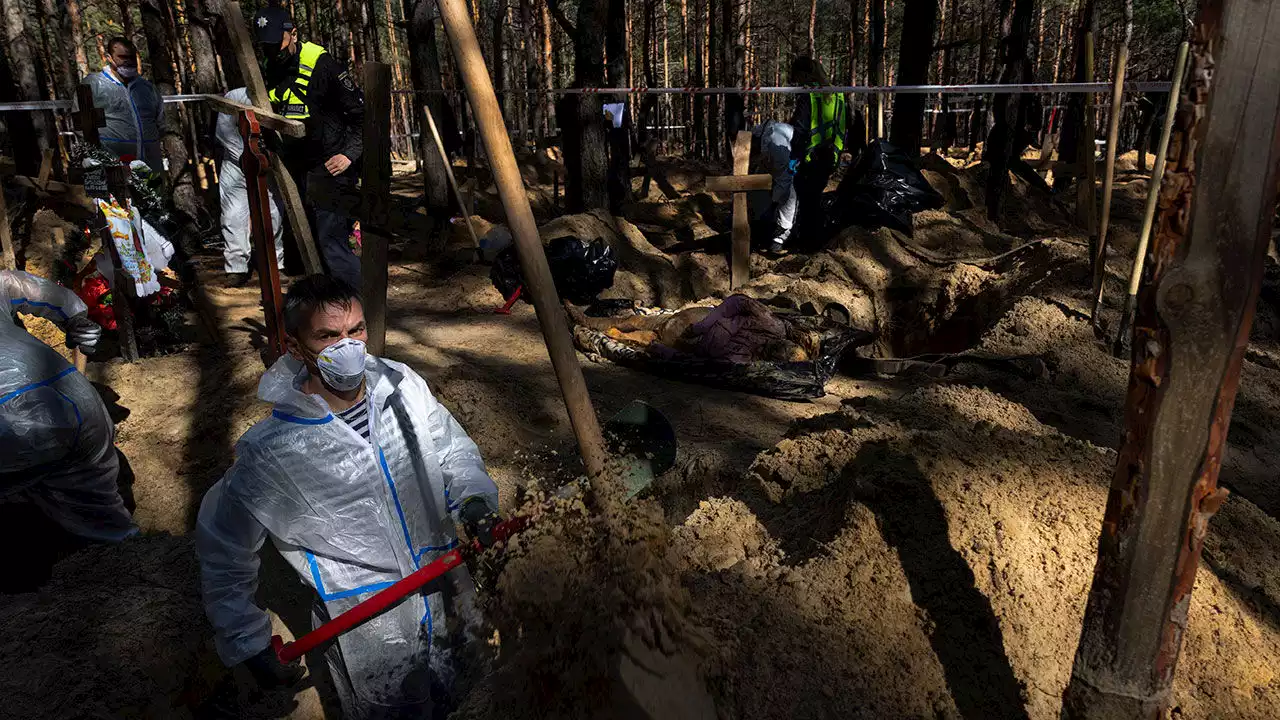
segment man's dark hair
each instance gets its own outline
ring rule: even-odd
[[[113,55],[116,45],[123,45],[127,50],[136,55],[137,51],[136,45],[132,41],[125,37],[121,36],[114,36],[109,39],[106,44],[106,51],[108,55]]]
[[[353,301],[361,301],[360,292],[340,279],[321,274],[314,274],[301,279],[292,284],[285,296],[283,313],[284,317],[285,332],[289,335],[297,337],[302,325],[316,308],[334,304],[345,309],[350,307]]]
[[[792,63],[789,76],[791,82],[803,86],[820,86],[828,84],[825,71],[820,63],[809,56],[802,55],[795,58]]]

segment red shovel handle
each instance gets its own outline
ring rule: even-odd
[[[272,637],[271,643],[280,661],[285,664],[293,662],[312,650],[326,643],[371,619],[464,562],[466,558],[483,550],[477,541],[454,549],[325,623],[311,632],[292,642],[285,643],[279,635]],[[518,516],[494,526],[493,533],[495,541],[505,541],[525,527],[528,521],[525,517]]]

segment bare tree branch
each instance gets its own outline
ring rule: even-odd
[[[577,35],[577,29],[566,16],[560,6],[558,0],[546,0],[551,14],[567,35],[572,39],[576,39]]]

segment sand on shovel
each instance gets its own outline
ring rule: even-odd
[[[465,698],[456,718],[648,718],[670,720],[716,718],[715,707],[702,679],[705,640],[689,619],[690,597],[680,583],[679,566],[658,504],[644,500],[622,501],[620,496],[604,498],[598,493],[590,509],[580,496],[570,499],[536,496],[519,511],[530,517],[530,525],[503,548],[501,570],[480,573],[486,613],[497,629],[499,648],[494,668]]]

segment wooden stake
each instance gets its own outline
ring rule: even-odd
[[[464,0],[438,0],[442,21],[454,51],[489,159],[517,249],[527,290],[532,300],[586,468],[596,490],[607,490],[611,487],[602,476],[606,455],[600,428],[572,342],[521,177]]]
[[[363,80],[365,100],[361,194],[361,227],[362,243],[361,264],[362,292],[370,353],[380,356],[385,348],[388,271],[388,237],[386,230],[391,188],[390,137],[391,115],[391,66],[380,62],[366,61],[363,66]]]
[[[1128,332],[1135,306],[1150,235],[1153,224],[1166,165],[1167,154],[1188,54],[1188,42],[1183,42],[1179,47],[1164,122],[1149,186],[1143,220],[1130,276],[1128,291],[1122,311],[1117,333],[1112,350],[1114,355],[1119,357],[1123,349],[1123,341]]]
[[[423,107],[427,119],[429,130],[444,164],[447,179],[456,197],[474,247],[479,249],[479,242],[471,222],[471,214],[466,201],[457,182],[452,169],[452,163],[445,149],[429,106],[425,105]]]
[[[269,156],[262,139],[261,130],[254,111],[247,109],[240,113],[239,127],[244,146],[239,163],[246,181],[250,215],[251,254],[257,266],[264,313],[267,341],[265,364],[269,367],[286,352],[283,316],[283,304],[270,208],[270,201],[266,176],[270,166]]]
[[[1091,310],[1091,318],[1094,328],[1098,327],[1098,312],[1104,291],[1107,249],[1107,235],[1109,227],[1111,205],[1119,131],[1123,112],[1123,87],[1128,55],[1128,43],[1122,41],[1117,52],[1109,123],[1101,215],[1097,246],[1097,253],[1093,259],[1093,292],[1094,300]]]
[[[750,244],[751,234],[745,192],[736,192],[733,197],[733,226],[731,258],[731,289],[737,289],[750,280]],[[751,136],[750,131],[738,131],[733,150],[734,170],[735,176],[745,176],[748,171]]]
[[[1177,140],[1169,150],[1169,177],[1162,187],[1160,224],[1152,243],[1152,273],[1139,301],[1122,441],[1104,517],[1095,572],[1062,717],[1071,720],[1130,720],[1167,717],[1172,703],[1172,687],[1207,525],[1228,494],[1216,486],[1271,237],[1280,165],[1280,14],[1244,0],[1206,0],[1200,7],[1188,90],[1180,104]]]
[[[257,110],[270,111],[271,107],[268,92],[262,78],[252,42],[249,36],[239,2],[235,0],[227,0],[223,5],[222,13],[234,54],[251,101]],[[323,268],[302,200],[294,180],[277,155],[271,154],[271,172],[295,238],[300,249],[307,274],[323,273]]]

